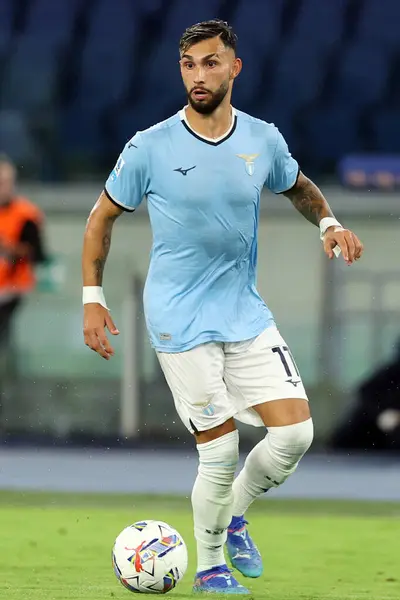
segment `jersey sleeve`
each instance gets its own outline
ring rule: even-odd
[[[140,204],[147,191],[148,185],[148,163],[146,150],[142,138],[138,132],[126,145],[118,159],[105,184],[105,193],[112,202],[124,210],[132,213]]]
[[[272,158],[271,167],[266,180],[265,184],[272,192],[277,193],[285,192],[290,189],[295,185],[299,171],[299,166],[296,160],[292,157],[287,144],[284,138],[276,127],[277,138],[274,153]]]

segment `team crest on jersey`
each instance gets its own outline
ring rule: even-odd
[[[260,155],[258,154],[237,154],[236,156],[244,160],[245,162],[245,168],[248,175],[251,176],[254,174],[255,168],[255,159]]]

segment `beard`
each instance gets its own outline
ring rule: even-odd
[[[220,87],[214,92],[212,92],[206,88],[204,88],[209,94],[208,98],[203,100],[197,100],[192,94],[193,89],[187,93],[188,101],[192,108],[197,112],[204,115],[209,115],[213,113],[223,101],[229,89],[229,81],[222,83]]]

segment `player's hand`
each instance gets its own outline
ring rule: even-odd
[[[110,344],[105,331],[105,326],[113,336],[120,334],[112,319],[108,310],[98,303],[90,303],[84,305],[84,318],[83,331],[85,344],[108,361],[114,354],[114,350]]]
[[[351,231],[347,229],[340,228],[336,226],[333,226],[328,228],[324,236],[323,244],[325,252],[330,259],[334,259],[334,249],[337,245],[340,248],[343,258],[348,265],[350,265],[355,261],[359,260],[363,253],[363,245],[357,236]]]

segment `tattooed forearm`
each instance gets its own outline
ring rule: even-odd
[[[110,247],[111,241],[111,232],[114,219],[108,224],[109,228],[102,238],[101,254],[93,260],[94,274],[96,285],[102,286],[104,269],[105,265],[108,255]]]
[[[106,262],[109,253],[111,242],[111,237],[113,225],[118,215],[108,216],[105,221],[104,226],[105,226],[105,230],[103,234],[100,247],[96,256],[93,260],[94,276],[96,282],[94,285],[101,286],[103,281],[103,275]]]
[[[87,222],[84,239],[82,258],[82,264],[83,286],[102,286],[104,269],[110,248],[113,225],[115,221],[122,211],[113,205],[107,198],[102,195],[92,211]]]
[[[325,217],[333,217],[333,214],[324,196],[317,186],[303,174],[301,172],[294,187],[285,194],[291,201],[297,210],[309,221],[315,225],[318,225],[321,219]]]

